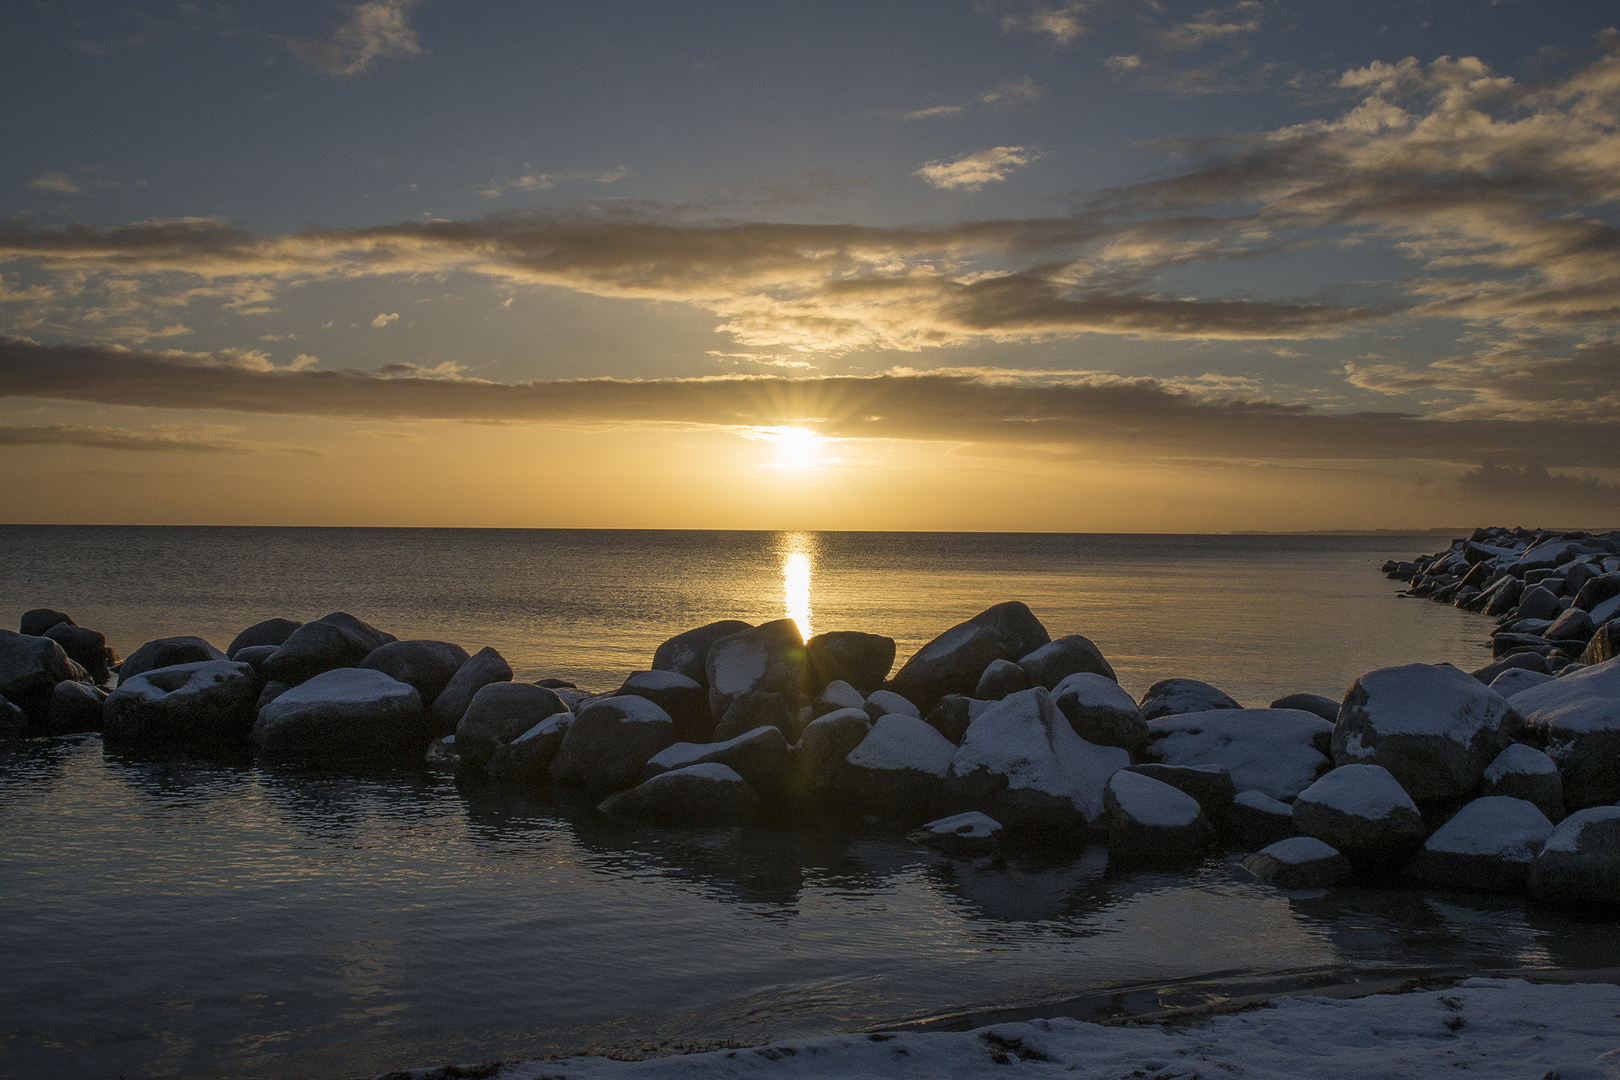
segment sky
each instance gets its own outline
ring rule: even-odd
[[[1592,528],[1620,526],[1620,14],[1611,4],[1416,0],[1330,4],[1251,0],[892,0],[716,3],[290,0],[251,4],[5,0],[0,17],[0,512],[10,522],[199,524],[1182,532],[1419,529],[1490,524]]]

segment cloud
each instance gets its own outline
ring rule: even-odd
[[[30,180],[28,186],[35,189],[63,194],[80,194],[83,190],[66,173],[47,173]]]
[[[1416,367],[1400,363],[1346,364],[1345,375],[1351,385],[1389,395],[1440,392],[1457,396],[1445,416],[1503,416],[1524,419],[1584,418],[1603,419],[1620,417],[1620,341],[1604,340],[1580,343],[1563,352],[1554,341],[1543,338],[1526,338],[1492,343],[1475,351]]]
[[[139,429],[61,424],[38,426],[17,426],[0,424],[0,445],[67,445],[91,448],[147,452],[226,453],[239,454],[253,452],[253,445],[236,440],[200,436],[172,428],[154,427]]]
[[[284,39],[288,48],[307,64],[334,77],[352,76],[366,70],[379,59],[414,56],[423,53],[415,32],[408,24],[407,17],[416,0],[367,0],[350,8],[350,19],[336,29],[329,40],[319,41]]]
[[[1005,107],[1021,104],[1030,104],[1040,100],[1044,92],[1028,75],[1021,80],[1005,82],[980,96],[979,101],[985,104],[1000,107]]]
[[[1044,157],[1040,152],[1016,146],[997,146],[968,155],[954,161],[929,161],[913,173],[935,187],[948,190],[957,189],[977,191],[987,183],[1004,180],[1016,169]]]
[[[1089,29],[1082,19],[1091,5],[1088,0],[1063,4],[1033,3],[1020,3],[1008,10],[1009,5],[982,3],[976,5],[981,10],[1002,10],[999,20],[1004,32],[1010,33],[1023,31],[1047,36],[1062,46],[1070,45]]]
[[[1577,501],[1620,510],[1620,485],[1604,481],[1588,473],[1577,475],[1550,472],[1545,466],[1535,463],[1519,465],[1488,462],[1458,478],[1458,486],[1465,494],[1495,498],[1533,499],[1538,498],[1551,501]]]
[[[629,175],[630,170],[623,165],[597,172],[573,170],[551,173],[527,171],[515,179],[500,182],[492,181],[489,186],[481,190],[480,194],[488,198],[494,198],[513,190],[536,191],[553,188],[559,183],[583,181],[601,184],[613,183]]]
[[[1227,10],[1211,9],[1186,22],[1173,24],[1156,32],[1154,36],[1160,47],[1169,50],[1183,50],[1196,48],[1214,41],[1224,40],[1237,35],[1258,32],[1261,27],[1262,5],[1256,0],[1242,0]]]
[[[901,118],[907,120],[928,119],[942,117],[957,117],[963,115],[966,111],[965,106],[955,105],[941,105],[901,113]]]
[[[1119,72],[1132,71],[1142,66],[1142,60],[1139,55],[1131,54],[1129,55],[1117,55],[1108,57],[1104,62],[1104,67],[1111,71]]]
[[[400,318],[399,313],[379,313],[370,321],[370,325],[376,328],[383,328],[396,321]]]

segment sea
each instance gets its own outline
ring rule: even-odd
[[[350,1078],[410,1067],[598,1052],[633,1056],[908,1024],[948,1024],[1025,1009],[1114,1016],[1286,986],[1437,973],[1620,966],[1620,926],[1609,920],[1539,910],[1519,900],[1401,889],[1286,892],[1250,880],[1234,850],[1176,872],[1118,872],[1101,847],[1003,860],[946,858],[881,827],[663,829],[617,825],[590,810],[422,769],[326,773],[233,761],[116,755],[89,734],[0,749],[0,1076]],[[1485,617],[1399,596],[1379,564],[1445,546],[1436,536],[1257,536],[0,526],[0,620],[49,605],[102,632],[123,655],[154,637],[194,633],[222,647],[253,622],[348,611],[395,635],[500,649],[521,680],[555,677],[610,691],[672,634],[722,618],[797,620],[805,634],[856,629],[893,636],[900,657],[994,602],[1024,600],[1055,636],[1080,632],[1097,643],[1134,696],[1162,677],[1203,678],[1251,707],[1297,691],[1339,698],[1362,672],[1417,660],[1475,668],[1489,662]]]

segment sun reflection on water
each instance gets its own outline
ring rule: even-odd
[[[794,620],[805,640],[812,636],[812,612],[810,596],[811,575],[813,566],[812,555],[813,542],[809,534],[785,534],[782,548],[784,605],[786,616]]]

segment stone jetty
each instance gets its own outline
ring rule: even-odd
[[[1339,700],[1294,693],[1256,709],[1195,678],[1165,678],[1134,699],[1095,643],[1078,633],[1055,637],[1025,604],[1009,600],[947,629],[897,666],[893,639],[849,629],[803,639],[793,621],[714,623],[675,635],[614,689],[587,689],[553,677],[519,683],[498,651],[433,640],[402,640],[344,611],[309,622],[273,617],[245,629],[223,650],[196,636],[156,639],[120,661],[101,636],[52,609],[25,612],[17,634],[0,630],[0,739],[96,732],[115,753],[252,753],[262,761],[333,770],[363,770],[384,763],[455,769],[459,782],[502,785],[634,823],[702,827],[748,824],[815,829],[834,821],[890,829],[963,858],[1103,842],[1119,867],[1188,865],[1222,849],[1246,852],[1249,871],[1278,888],[1324,888],[1339,882],[1517,893],[1544,904],[1620,912],[1620,666],[1610,637],[1620,605],[1620,537],[1485,528],[1434,555],[1384,567],[1419,594],[1497,616],[1495,661],[1470,674],[1447,665],[1406,664],[1364,673]]]

